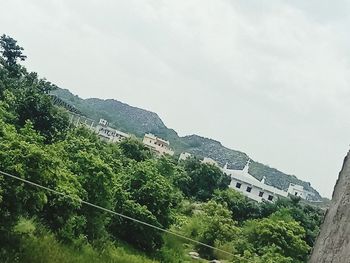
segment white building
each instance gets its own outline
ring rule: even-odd
[[[143,143],[154,152],[159,155],[165,155],[163,154],[173,155],[174,153],[175,152],[170,149],[170,145],[169,141],[167,141],[156,136],[150,133],[144,135]]]
[[[289,194],[295,196],[308,200],[313,196],[315,195],[315,194],[309,191],[305,190],[303,186],[290,183],[289,187],[287,191]]]
[[[106,120],[102,119],[100,119],[99,124],[95,127],[95,131],[101,139],[105,141],[114,143],[122,141],[122,140],[130,137],[130,135],[112,128],[108,126],[108,122]]]
[[[184,152],[180,154],[179,161],[188,159],[189,158],[192,156],[190,153]]]
[[[74,126],[77,127],[81,126],[85,126],[86,128],[93,129],[94,125],[94,120],[87,117],[70,112],[69,113],[70,117],[69,124],[70,127]]]
[[[205,158],[202,160],[202,163],[209,164],[217,166],[219,166],[217,162],[211,158],[207,157],[203,157]]]
[[[288,193],[287,192],[266,184],[265,183],[265,177],[260,181],[251,175],[249,173],[249,169],[250,159],[247,164],[243,170],[238,170],[228,169],[226,164],[222,171],[231,176],[231,180],[230,187],[240,192],[249,198],[254,200],[261,203],[264,199],[268,201],[273,202],[279,197],[287,197]]]
[[[99,121],[99,125],[106,126],[108,126],[108,121],[104,119],[100,119]]]

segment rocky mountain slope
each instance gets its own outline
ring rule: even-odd
[[[350,230],[349,226],[350,220],[350,151],[345,159],[334,190],[332,200],[319,234],[313,249],[312,255],[309,262],[312,263],[326,263],[330,262],[335,263],[346,263],[350,262],[350,239],[349,241]]]
[[[227,162],[229,168],[242,169],[249,158],[245,153],[224,147],[220,142],[207,138],[196,135],[181,137],[174,130],[167,128],[157,114],[152,112],[137,108],[113,99],[104,100],[95,98],[87,99],[83,99],[64,89],[59,89],[53,92],[53,93],[64,101],[74,106],[81,112],[88,117],[97,120],[103,118],[109,121],[111,126],[126,132],[132,133],[141,138],[145,133],[149,132],[166,139],[170,141],[172,147],[177,154],[185,151],[196,155],[200,157],[209,157],[215,160],[222,166]],[[281,189],[288,188],[289,183],[293,183],[303,185],[306,189],[315,193],[315,200],[319,200],[322,198],[317,191],[311,187],[310,183],[300,180],[295,175],[289,175],[261,163],[253,161],[250,167],[250,173],[260,180],[266,175],[266,183]]]

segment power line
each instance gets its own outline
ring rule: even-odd
[[[229,252],[212,246],[193,239],[172,231],[162,228],[137,219],[111,210],[89,202],[83,200],[77,197],[72,196],[55,190],[45,186],[39,184],[19,177],[2,171],[0,171],[0,174],[4,175],[8,177],[12,178],[37,187],[48,191],[71,199],[79,202],[86,205],[102,210],[129,220],[136,222],[163,232],[176,236],[188,241],[216,250],[226,254],[234,256],[235,255]]]

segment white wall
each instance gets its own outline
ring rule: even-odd
[[[145,134],[143,141],[143,143],[151,148],[156,152],[162,155],[162,154],[166,154],[173,155],[174,153],[173,151],[169,149],[169,148],[166,144],[159,142],[158,144],[157,141],[156,137],[150,137],[146,135]],[[162,145],[159,145],[160,144]]]
[[[261,201],[265,200],[269,201],[268,198],[269,195],[273,196],[273,198],[272,202],[276,201],[277,200],[277,196],[273,193],[269,191],[263,189],[241,181],[234,179],[232,179],[229,187],[241,193],[249,198],[254,200],[258,202],[263,202]],[[247,187],[251,187],[252,188],[251,192],[248,192],[246,191]],[[236,187],[237,182],[241,184],[241,187],[239,188]],[[262,197],[259,196],[260,191],[264,192]]]

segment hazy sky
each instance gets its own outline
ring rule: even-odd
[[[27,66],[52,82],[83,97],[113,98],[158,113],[168,127],[174,128],[180,135],[197,134],[219,140],[226,146],[246,152],[254,159],[310,182],[323,195],[330,197],[350,141],[350,34],[349,1],[295,0],[285,1],[261,0],[96,0],[1,0],[0,33],[10,34],[23,46],[28,57]]]

